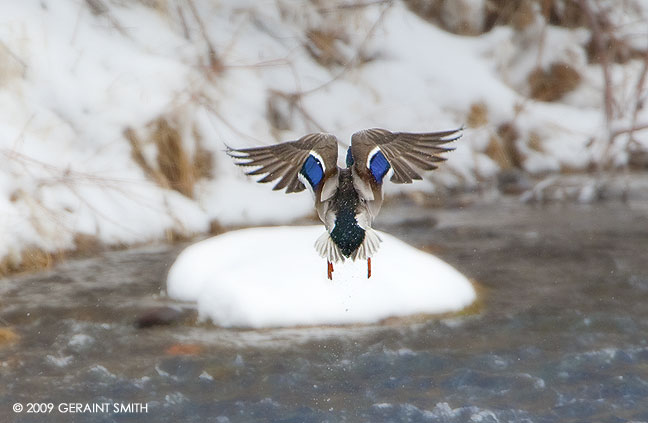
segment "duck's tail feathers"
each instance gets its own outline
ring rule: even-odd
[[[355,261],[357,259],[365,260],[373,256],[378,250],[382,240],[376,231],[371,228],[367,228],[365,231],[365,236],[363,241],[359,247],[351,254],[351,259]],[[315,248],[321,257],[325,258],[332,263],[343,262],[345,258],[340,249],[331,238],[329,233],[325,232],[315,241]]]
[[[352,258],[354,260],[358,259],[365,260],[371,257],[378,251],[380,244],[382,240],[376,231],[371,228],[366,228],[364,240],[357,250],[353,253]]]
[[[315,244],[315,248],[321,257],[327,258],[328,261],[332,263],[343,262],[345,258],[342,253],[338,246],[334,243],[328,232],[324,232],[316,241]]]

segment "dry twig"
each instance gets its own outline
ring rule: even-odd
[[[593,41],[600,58],[604,82],[604,96],[603,101],[605,109],[606,126],[610,137],[608,141],[610,143],[612,142],[610,129],[613,117],[613,108],[614,98],[612,92],[612,83],[610,69],[610,61],[608,52],[605,46],[602,34],[602,30],[599,24],[597,16],[591,8],[588,0],[579,0],[579,4],[589,22]]]
[[[130,38],[129,34],[127,32],[117,19],[113,16],[108,7],[102,0],[85,0],[92,14],[99,16],[105,16],[108,20],[119,33],[125,37]]]
[[[648,123],[639,124],[637,123],[639,111],[644,104],[646,93],[644,89],[645,84],[648,73],[648,49],[647,47],[643,61],[643,67],[636,84],[635,90],[636,96],[633,111],[630,130],[628,131],[630,143],[637,141],[634,138],[634,132],[648,128]],[[618,132],[615,136],[619,135]]]
[[[204,40],[207,45],[208,49],[209,61],[209,65],[211,69],[218,72],[222,71],[223,67],[221,62],[213,45],[209,37],[205,26],[194,4],[193,0],[187,0],[187,2],[195,19],[199,26]]]
[[[393,0],[388,1],[378,17],[369,30],[358,47],[353,57],[344,65],[342,70],[330,80],[318,86],[308,90],[299,92],[294,94],[301,96],[305,96],[327,87],[345,75],[358,61],[361,56],[362,50],[373,35],[380,23],[383,21],[386,14],[393,4]]]

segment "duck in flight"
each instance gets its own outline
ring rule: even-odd
[[[239,166],[256,168],[245,172],[249,176],[264,176],[256,182],[266,183],[278,180],[272,190],[283,190],[287,193],[300,192],[308,188],[314,196],[315,208],[327,231],[315,241],[315,248],[320,255],[327,259],[327,276],[332,280],[333,264],[349,258],[367,260],[367,278],[371,277],[371,258],[378,250],[381,239],[371,225],[381,207],[383,199],[382,189],[384,178],[389,175],[392,182],[402,184],[422,179],[420,172],[437,169],[437,163],[447,160],[438,154],[454,150],[444,145],[461,137],[462,128],[452,130],[428,133],[415,133],[393,132],[383,129],[369,129],[353,133],[346,156],[346,168],[338,168],[338,139],[329,133],[315,133],[306,135],[297,140],[266,146],[242,149],[227,148],[227,152]]]

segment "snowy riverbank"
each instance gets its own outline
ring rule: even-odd
[[[215,222],[225,225],[283,223],[312,212],[309,195],[284,196],[252,183],[223,154],[224,143],[241,147],[293,139],[309,131],[334,132],[343,143],[358,129],[376,126],[397,130],[430,131],[467,124],[465,134],[445,166],[425,181],[404,189],[430,191],[440,187],[471,186],[494,177],[501,169],[514,168],[533,174],[584,170],[610,156],[616,164],[629,162],[629,152],[648,149],[647,131],[623,132],[630,126],[648,122],[639,83],[644,63],[637,53],[646,49],[646,5],[638,0],[608,11],[605,0],[593,3],[597,12],[607,12],[616,36],[629,52],[624,60],[611,60],[609,77],[614,89],[614,116],[606,117],[602,99],[605,85],[600,66],[590,60],[589,43],[591,34],[582,21],[547,23],[539,7],[526,10],[526,19],[486,28],[489,17],[485,1],[459,1],[426,20],[417,2],[374,2],[357,8],[341,2],[327,7],[284,0],[275,2],[197,1],[184,3],[43,0],[3,3],[0,7],[0,151],[0,273],[17,269],[36,251],[52,253],[80,248],[89,241],[110,245],[126,245],[205,232]],[[610,131],[620,133],[608,144]],[[533,81],[551,88],[545,93]],[[437,17],[449,31],[439,29]]]

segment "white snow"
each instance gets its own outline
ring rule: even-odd
[[[333,281],[327,279],[326,260],[318,256],[313,247],[315,240],[324,230],[323,226],[275,227],[245,229],[227,233],[197,243],[184,250],[170,269],[167,281],[167,292],[170,297],[179,300],[196,302],[199,315],[222,327],[251,327],[255,328],[363,323],[373,323],[392,316],[404,316],[421,313],[434,314],[458,311],[472,303],[477,297],[471,282],[453,267],[434,256],[416,249],[388,234],[380,233],[383,242],[379,251],[372,259],[372,277],[367,279],[367,261],[338,263],[334,266]]]
[[[600,66],[586,62],[585,47],[590,34],[584,28],[566,29],[546,24],[538,11],[535,22],[522,30],[499,26],[479,36],[459,36],[445,31],[414,14],[402,3],[366,2],[365,7],[339,8],[339,2],[194,0],[204,31],[186,2],[27,0],[0,2],[0,216],[0,260],[8,256],[20,262],[20,253],[29,246],[55,252],[73,248],[76,234],[92,236],[107,244],[135,244],[163,238],[171,231],[188,235],[205,231],[213,219],[225,225],[281,224],[313,212],[307,194],[284,198],[244,176],[223,153],[225,143],[238,148],[296,139],[307,132],[324,131],[334,133],[345,144],[356,130],[377,126],[394,130],[427,131],[458,127],[466,122],[471,105],[482,102],[489,112],[485,125],[468,129],[445,165],[414,186],[387,186],[387,194],[405,190],[433,191],[435,185],[473,185],[498,173],[498,165],[486,154],[487,144],[501,123],[514,123],[520,135],[515,144],[523,155],[523,169],[537,173],[584,168],[608,151],[619,165],[626,161],[628,144],[648,146],[648,130],[620,136],[614,148],[607,148]],[[162,117],[178,128],[184,149],[191,157],[200,143],[214,159],[212,176],[197,181],[192,199],[154,182],[136,162],[123,131],[130,127],[141,137],[143,155],[156,170],[157,147],[147,136],[153,122]],[[648,122],[648,107],[637,107],[646,101],[634,89],[644,66],[639,58],[611,66],[615,103],[614,129]],[[569,63],[584,77],[579,87],[557,102],[539,102],[528,98],[528,74],[537,66],[547,67],[558,61]],[[610,19],[623,39],[636,48],[646,48],[648,7],[640,0],[612,8],[607,0],[592,3],[610,10]],[[481,0],[444,1],[443,15],[451,27],[465,23],[479,31],[488,2]],[[344,63],[356,57],[363,63],[322,65],[309,54],[307,34],[314,29],[337,35],[333,44]],[[274,129],[268,119],[268,104],[273,100],[288,127]],[[216,51],[223,69],[209,70],[207,38]],[[286,100],[292,93],[302,93],[293,105]]]

